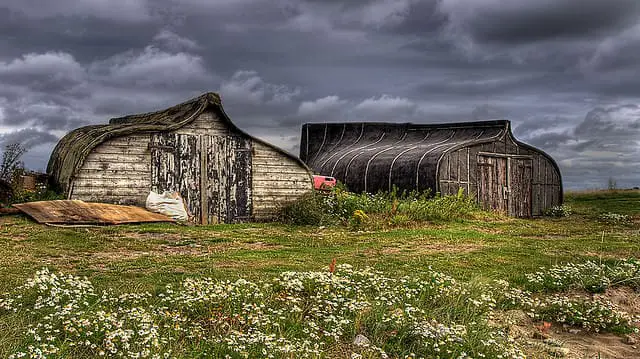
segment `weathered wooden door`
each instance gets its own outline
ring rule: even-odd
[[[207,223],[228,223],[246,220],[250,217],[252,212],[251,190],[252,170],[251,140],[241,137],[233,136],[211,136],[206,139],[206,161],[208,165],[206,174],[207,182],[205,186]]]
[[[150,146],[151,150],[152,170],[151,189],[161,194],[165,191],[179,192],[185,201],[189,215],[199,219],[201,210],[200,182],[201,182],[199,161],[200,157],[200,148],[198,136],[169,133],[161,133],[151,136]]]
[[[530,217],[532,213],[532,159],[526,158],[509,158],[508,162],[509,172],[508,179],[510,191],[509,206],[509,213],[511,216],[522,217]]]
[[[480,155],[478,158],[478,200],[480,205],[485,209],[503,212],[511,216],[524,217],[530,217],[532,212],[532,159],[518,156],[500,155],[488,156],[490,155]]]
[[[161,193],[165,191],[179,192],[185,200],[189,214],[194,222],[203,224],[216,223],[231,223],[249,218],[252,212],[251,193],[251,145],[248,139],[232,136],[217,136],[159,133],[153,135],[151,140],[152,176],[152,190]]]
[[[506,158],[487,156],[478,156],[478,200],[481,207],[486,210],[493,210],[507,213],[508,203],[507,160]]]

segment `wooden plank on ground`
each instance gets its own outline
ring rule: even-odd
[[[14,204],[13,206],[31,217],[39,223],[54,224],[118,224],[152,222],[174,222],[174,220],[164,215],[150,212],[140,207],[86,202],[78,200],[56,200],[52,201],[45,201]]]

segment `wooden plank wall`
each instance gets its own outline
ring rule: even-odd
[[[230,130],[224,122],[220,120],[216,113],[212,111],[206,111],[199,116],[199,117],[189,124],[172,132],[179,134],[194,135],[222,136],[226,136],[230,134]]]
[[[151,177],[151,155],[150,146],[151,134],[136,134],[110,140],[98,146],[87,158],[73,183],[71,198],[76,199],[122,204],[130,204],[144,206],[147,195],[152,188]],[[314,189],[310,173],[296,161],[268,146],[251,140],[251,156],[240,161],[252,161],[251,179],[252,185],[250,203],[242,203],[249,208],[253,207],[253,217],[257,220],[266,220],[274,217],[282,206],[295,200]],[[185,135],[229,136],[233,135],[225,124],[212,112],[205,112],[197,119],[188,125],[172,132],[174,134]]]
[[[70,198],[93,202],[102,202],[118,204],[144,205],[151,186],[151,154],[149,148],[150,134],[136,134],[109,140],[96,147],[87,157],[72,184]]]
[[[254,140],[253,145],[253,166],[252,170],[253,190],[253,202],[254,216],[256,220],[266,220],[274,217],[282,206],[295,200],[314,189],[310,173],[296,161],[270,147]]]
[[[465,194],[477,197],[478,191],[478,152],[488,152],[509,154],[532,155],[532,215],[537,216],[542,215],[545,209],[562,203],[561,180],[559,175],[551,161],[540,152],[523,147],[515,143],[509,136],[505,136],[504,140],[461,148],[444,156],[441,161],[438,176],[439,189],[442,194],[456,194],[459,188],[463,188]]]

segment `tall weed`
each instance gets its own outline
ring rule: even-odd
[[[375,194],[363,193],[358,194],[347,191],[344,186],[338,186],[330,192],[310,194],[283,209],[280,217],[283,222],[293,224],[332,224],[341,223],[357,229],[362,229],[366,226],[377,228],[391,226],[391,227],[404,226],[417,222],[434,221],[454,221],[471,217],[478,209],[472,197],[465,196],[462,189],[455,195],[432,195],[431,191],[417,192],[400,192],[395,188],[389,192],[380,192]]]

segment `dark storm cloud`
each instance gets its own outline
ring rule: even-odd
[[[79,61],[90,61],[134,48],[144,47],[158,31],[158,26],[154,26],[147,22],[139,23],[120,23],[116,20],[97,18],[91,14],[81,17],[48,17],[35,19],[27,14],[4,8],[0,3],[0,31],[3,35],[0,39],[0,48],[2,56],[18,57],[26,53],[44,53],[50,51],[60,51],[70,53]],[[55,6],[55,2],[47,2],[43,5],[51,4]]]
[[[537,0],[352,0],[220,0],[207,2],[196,0],[109,0],[40,2],[35,0],[6,0],[0,7],[0,129],[4,136],[40,144],[24,157],[40,168],[53,145],[51,136],[60,137],[70,129],[89,123],[105,123],[111,117],[166,108],[207,91],[220,91],[226,111],[242,129],[295,153],[298,147],[300,124],[312,121],[358,121],[425,122],[504,118],[512,120],[515,136],[548,151],[558,159],[568,187],[606,183],[599,173],[615,175],[619,184],[632,184],[636,171],[616,165],[623,160],[633,163],[638,155],[638,122],[633,120],[640,91],[637,59],[640,54],[640,3],[634,0]]]
[[[584,38],[610,34],[637,23],[640,12],[640,2],[633,0],[613,0],[609,1],[593,0],[540,0],[536,1],[524,0],[503,1],[493,0],[474,0],[473,2],[461,0],[441,0],[439,9],[448,19],[451,30],[463,32],[474,40],[483,43],[518,44],[563,38]]]

